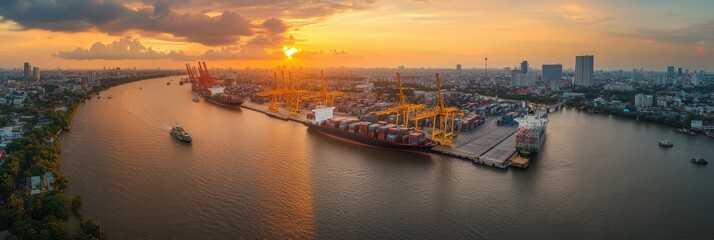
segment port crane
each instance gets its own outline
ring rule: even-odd
[[[211,76],[209,72],[205,62],[198,62],[199,66],[199,69],[198,69],[200,77],[199,78],[199,86],[203,87],[204,88],[209,88],[216,84],[216,83],[215,79]]]
[[[192,90],[196,91],[200,91],[200,90],[209,88],[216,84],[216,80],[211,76],[209,72],[205,62],[200,62],[199,60],[198,65],[198,69],[189,65],[191,64],[186,63],[186,68],[188,77],[192,82]]]
[[[342,92],[331,92],[327,90],[327,80],[325,80],[325,76],[323,72],[320,72],[320,81],[322,82],[322,86],[318,92],[308,93],[302,95],[298,98],[296,98],[294,102],[294,106],[300,106],[300,102],[304,100],[312,99],[316,99],[320,101],[320,104],[329,107],[335,106],[335,98],[342,96]]]
[[[273,89],[261,93],[257,96],[265,97],[269,97],[269,109],[274,112],[278,113],[281,103],[283,103],[289,108],[291,115],[296,116],[300,110],[300,104],[303,100],[314,99],[319,99],[322,105],[329,106],[334,106],[334,99],[343,95],[339,92],[328,92],[326,81],[323,74],[321,72],[321,78],[322,86],[319,92],[311,92],[307,90],[295,89],[295,82],[289,72],[289,82],[290,86],[285,82],[284,73],[282,73],[282,85],[279,85],[276,72],[274,75],[274,80]]]
[[[412,121],[414,121],[416,130],[419,130],[418,121],[425,119],[431,119],[434,124],[432,128],[432,140],[437,142],[446,147],[452,147],[454,136],[454,121],[457,116],[463,116],[463,113],[454,107],[447,107],[443,98],[441,88],[441,80],[439,74],[435,74],[437,85],[437,103],[432,109],[424,111],[412,117]]]
[[[185,64],[189,80],[193,81],[191,82],[195,82],[199,81],[200,78],[195,67],[192,68],[189,63],[187,63]]]
[[[274,72],[273,89],[258,94],[258,96],[265,97],[269,97],[269,108],[272,112],[279,113],[280,104],[281,100],[289,93],[289,91],[286,86],[284,78],[284,73],[281,75],[283,76],[282,83],[282,88],[278,83],[277,77],[277,73]]]
[[[295,88],[295,82],[292,77],[290,72],[287,74],[289,75],[289,79],[290,87],[288,90],[288,94],[287,103],[288,103],[291,115],[296,116],[299,112],[301,98],[302,98],[307,94],[310,92],[307,90],[300,90]]]
[[[396,114],[395,123],[396,124],[403,127],[408,127],[409,117],[411,115],[416,115],[418,112],[426,107],[424,104],[410,104],[403,92],[402,81],[399,73],[397,73],[397,82],[399,94],[399,98],[397,102],[397,106],[390,108],[378,111],[372,112],[378,116],[393,114]],[[399,124],[399,119],[403,119],[403,124]]]

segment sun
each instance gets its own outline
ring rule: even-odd
[[[299,50],[293,46],[292,47],[284,46],[283,45],[283,50],[284,54],[289,58],[287,59],[292,59],[292,57],[295,53],[299,52]]]

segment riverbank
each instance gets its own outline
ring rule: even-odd
[[[671,127],[675,129],[682,128],[691,128],[691,121],[695,120],[714,121],[714,117],[710,117],[694,114],[688,114],[682,118],[679,114],[672,117],[661,115],[652,115],[651,113],[639,112],[626,112],[619,108],[605,107],[591,107],[575,108],[579,111],[585,111],[591,113],[612,115],[632,120],[643,121],[655,123],[665,126]]]
[[[81,213],[82,201],[81,195],[70,196],[64,193],[69,185],[69,176],[59,170],[60,162],[60,157],[61,136],[64,130],[69,130],[79,109],[88,96],[122,84],[160,77],[171,76],[168,74],[108,80],[99,80],[105,83],[85,93],[81,93],[65,91],[59,92],[51,91],[42,98],[30,100],[34,105],[23,106],[31,112],[42,112],[42,115],[34,116],[35,120],[24,125],[25,132],[21,138],[17,138],[10,142],[5,150],[9,153],[4,165],[0,167],[0,191],[0,230],[9,230],[12,235],[21,239],[65,239],[70,238],[85,239],[89,238],[100,239],[104,238],[102,227],[91,219],[85,219]],[[64,111],[46,110],[58,104],[50,99],[64,99],[60,103],[66,107]],[[34,127],[37,118],[51,119],[50,124]],[[43,181],[35,186],[35,178],[53,180],[52,182]],[[30,178],[34,184],[29,187]],[[32,189],[32,193],[28,193],[27,189]]]

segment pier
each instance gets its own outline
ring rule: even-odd
[[[511,158],[515,153],[515,134],[518,128],[517,126],[498,126],[495,120],[492,120],[468,132],[457,132],[452,148],[441,146],[437,146],[431,149],[432,152],[451,156],[474,162],[475,163],[504,169],[511,165]],[[260,104],[247,101],[240,106],[243,108],[263,113],[274,118],[302,123],[306,121],[306,116],[309,111],[303,110],[294,116],[290,115],[288,109],[282,107],[280,113],[275,113],[269,110],[267,105]],[[344,117],[355,117],[344,113],[335,113],[335,116]]]
[[[468,133],[457,133],[452,148],[438,146],[432,149],[432,151],[472,161],[475,163],[502,168],[507,168],[510,162],[509,159],[515,152],[515,134],[518,128],[517,126],[498,126],[495,121],[489,121]]]

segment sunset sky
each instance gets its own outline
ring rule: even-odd
[[[483,67],[483,58],[488,57],[490,67],[513,67],[527,59],[534,68],[546,63],[561,63],[566,68],[573,68],[576,55],[595,55],[595,69],[629,69],[642,67],[648,70],[663,70],[669,65],[692,69],[714,70],[714,0],[669,1],[665,0],[602,0],[598,1],[522,0],[343,0],[139,0],[133,1],[103,0],[1,0],[0,9],[0,68],[16,68],[26,61],[42,68],[99,68],[103,67],[180,68],[188,61],[206,60],[211,67],[270,67],[280,65],[319,67],[339,66],[354,67],[454,67],[458,62],[466,68]],[[283,47],[294,47],[299,50],[290,60],[283,53]]]

